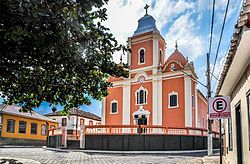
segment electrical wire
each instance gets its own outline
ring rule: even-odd
[[[230,0],[227,0],[227,4],[225,13],[223,22],[220,35],[219,42],[217,48],[214,62],[213,67],[212,74],[211,75],[215,74],[214,73],[216,62],[217,62],[218,54],[220,47],[223,34],[226,20],[227,15],[229,6]],[[212,77],[214,76],[211,76],[211,80],[212,82]]]
[[[215,6],[215,0],[213,0],[213,4],[212,17],[211,27],[210,36],[209,49],[209,54],[211,54],[212,40],[213,36],[213,32],[214,20]]]

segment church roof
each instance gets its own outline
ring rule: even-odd
[[[159,32],[156,26],[155,22],[156,22],[154,18],[151,15],[145,14],[143,17],[138,20],[138,26],[133,36],[136,36],[144,33],[154,31],[152,32],[156,31]]]
[[[180,53],[176,47],[176,50],[169,56],[164,65],[169,63],[171,61],[176,61],[180,63],[181,63],[182,67],[183,66],[189,61],[182,55],[181,51]]]

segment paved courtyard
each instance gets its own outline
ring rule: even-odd
[[[48,150],[40,148],[0,148],[0,164],[6,164],[10,163],[17,164],[40,164],[38,163],[47,164],[76,164],[80,163],[87,164],[130,164],[140,163],[143,164],[155,163],[159,164],[164,163],[168,164],[177,163],[182,163],[186,164],[191,163],[203,163],[201,157],[205,155],[204,153],[197,153],[186,155],[182,154],[178,155],[160,154],[108,154],[94,153],[74,152],[70,151],[64,152],[60,152]]]

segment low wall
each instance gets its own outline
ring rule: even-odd
[[[2,145],[8,145],[23,146],[36,146],[40,147],[42,146],[46,146],[46,140],[38,140],[28,139],[12,138],[2,138]]]
[[[86,135],[85,149],[92,150],[106,150],[129,151],[148,151],[179,150],[193,150],[206,149],[207,147],[207,137],[203,136],[192,136],[172,135]],[[217,138],[213,138],[213,147],[215,148],[219,148],[219,139]]]
[[[140,134],[142,135],[129,134],[131,135],[85,135],[85,149],[90,150],[102,150],[125,151],[157,151],[180,150],[199,150],[207,148],[207,137],[203,136],[196,136],[174,135],[165,135],[161,134],[157,135],[146,135]],[[62,138],[56,138],[56,136],[50,136],[48,142],[50,147],[59,147],[58,139],[59,141]],[[219,138],[213,138],[213,148],[219,148]],[[67,146],[70,150],[72,145],[73,149],[80,146],[76,146],[76,143],[72,144],[68,139],[68,144]],[[80,141],[77,142],[80,144]]]

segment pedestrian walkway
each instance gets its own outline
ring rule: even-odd
[[[55,164],[111,164],[109,163],[116,164],[138,164],[136,163],[144,164],[148,163],[155,164],[209,164],[215,164],[219,163],[217,159],[219,159],[218,156],[214,156],[208,157],[207,156],[203,157],[206,153],[197,153],[199,152],[188,154],[128,154],[100,153],[76,151],[69,151],[65,150],[61,151],[53,151],[45,149],[39,148],[0,148],[0,163],[5,164]]]

